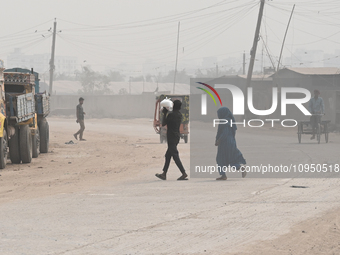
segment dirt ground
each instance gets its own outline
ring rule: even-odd
[[[306,191],[287,189],[290,185],[300,183],[293,180],[268,180],[266,184],[260,184],[260,180],[250,179],[226,181],[228,189],[224,193],[225,185],[211,180],[192,180],[179,184],[175,180],[180,174],[172,162],[167,183],[154,178],[155,173],[160,171],[164,162],[165,144],[160,144],[158,136],[154,133],[151,120],[147,119],[120,120],[106,119],[98,120],[94,119],[86,120],[85,142],[75,141],[72,135],[78,127],[73,119],[49,118],[50,128],[50,149],[48,154],[41,154],[29,164],[12,165],[9,160],[7,167],[0,172],[0,241],[0,254],[253,254],[302,254],[340,254],[340,183],[339,179],[325,180],[308,180],[304,183],[313,188]],[[76,221],[72,221],[74,214],[64,216],[73,222],[63,229],[71,235],[59,247],[51,244],[35,250],[27,244],[33,240],[28,237],[30,229],[22,226],[21,220],[26,222],[35,217],[25,215],[25,209],[29,203],[38,205],[52,200],[77,196],[77,198],[108,196],[112,193],[120,195],[114,198],[115,205],[97,204],[101,208],[109,207],[116,217],[121,217],[119,233],[111,234],[101,230],[105,225],[91,225],[87,218],[83,220],[97,231],[90,237],[78,237],[82,245],[74,244],[71,233],[79,233],[70,226]],[[190,146],[182,141],[179,146],[180,154],[184,165],[189,168]],[[36,230],[42,239],[50,235],[51,231]],[[186,236],[180,237],[184,233],[190,233],[190,239]],[[223,194],[229,194],[229,198],[222,198]],[[340,143],[338,136],[333,143]],[[75,144],[65,144],[72,140]],[[37,220],[41,217],[37,210]],[[17,240],[14,244],[7,240]],[[219,194],[216,200],[213,194]],[[12,213],[10,219],[5,216]],[[285,132],[280,129],[274,132]],[[99,243],[103,246],[92,246]],[[128,208],[133,204],[136,208]],[[138,239],[130,235],[138,235]],[[16,230],[12,227],[17,224]]]
[[[77,131],[78,125],[70,119],[49,118],[50,130],[50,145],[48,154],[41,154],[29,164],[12,165],[9,159],[5,169],[1,171],[0,184],[0,204],[17,199],[25,199],[67,192],[74,192],[94,186],[103,185],[112,180],[117,181],[133,178],[145,168],[159,166],[163,159],[164,148],[155,141],[155,134],[144,137],[139,136],[136,132],[138,125],[141,132],[151,128],[153,123],[146,119],[138,120],[113,120],[107,119],[86,121],[86,130],[84,134],[85,142],[76,141],[72,134]],[[76,144],[64,144],[72,140]],[[143,124],[139,125],[140,120]]]

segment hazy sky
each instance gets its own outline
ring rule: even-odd
[[[21,48],[25,54],[51,53],[51,34],[48,30],[53,26],[54,18],[57,18],[58,33],[56,47],[56,55],[69,55],[78,57],[79,68],[86,63],[96,70],[115,68],[123,62],[126,66],[119,66],[124,72],[141,71],[141,65],[146,61],[153,65],[155,71],[174,69],[178,23],[180,21],[179,68],[186,66],[190,63],[193,67],[199,66],[203,57],[217,56],[219,61],[228,57],[234,57],[242,61],[241,55],[245,50],[248,58],[254,35],[260,0],[130,0],[60,0],[56,1],[44,0],[13,0],[1,2],[0,58],[5,59],[14,48]],[[322,50],[328,53],[333,53],[340,48],[340,0],[273,0],[266,2],[262,25],[261,34],[274,61],[278,59],[284,34],[293,5],[296,4],[295,10],[286,41],[284,56],[288,57],[297,49]],[[263,44],[260,40],[258,53]]]

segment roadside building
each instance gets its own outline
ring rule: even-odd
[[[272,75],[274,87],[299,87],[308,89],[313,95],[313,91],[317,89],[321,92],[321,96],[324,100],[326,117],[325,115],[324,119],[331,120],[331,125],[340,128],[340,68],[334,67],[311,67],[307,68],[303,67],[295,67],[293,68],[284,68]],[[292,106],[288,110],[287,116],[297,119],[308,119],[304,116]],[[292,97],[296,96],[298,99],[299,95],[292,95]]]

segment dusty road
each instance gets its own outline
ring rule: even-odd
[[[231,179],[226,182],[217,182],[212,179],[192,179],[186,182],[175,181],[180,174],[172,162],[167,182],[155,179],[154,174],[161,171],[166,144],[159,144],[158,136],[154,134],[151,123],[148,119],[130,120],[86,120],[85,142],[64,144],[72,139],[77,126],[73,119],[50,118],[50,153],[41,155],[29,165],[8,165],[0,174],[0,255],[25,254],[55,254],[76,255],[101,254],[340,254],[340,179]],[[340,136],[333,135],[329,144],[320,145],[321,153],[328,153],[321,148],[334,148],[335,154],[323,156],[329,161],[339,160]],[[189,144],[180,143],[179,148],[184,165],[189,169]],[[260,160],[264,155],[249,148],[248,160]],[[307,156],[317,152],[306,145],[299,148]],[[296,132],[288,135],[287,143],[296,144]],[[276,135],[261,134],[261,138],[275,141]],[[292,184],[308,186],[304,189],[291,188]],[[241,146],[247,144],[239,134],[238,142]],[[273,148],[281,146],[274,143]],[[254,139],[259,139],[256,132]]]

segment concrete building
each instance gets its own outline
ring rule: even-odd
[[[22,52],[20,48],[15,48],[13,52],[10,53],[7,57],[6,67],[9,68],[17,67],[29,69],[34,68],[35,71],[41,74],[48,73],[49,71],[49,62],[51,57],[49,53],[39,54],[27,55]],[[77,68],[77,57],[71,56],[61,56],[55,55],[55,73],[57,74],[74,75],[74,72]]]

